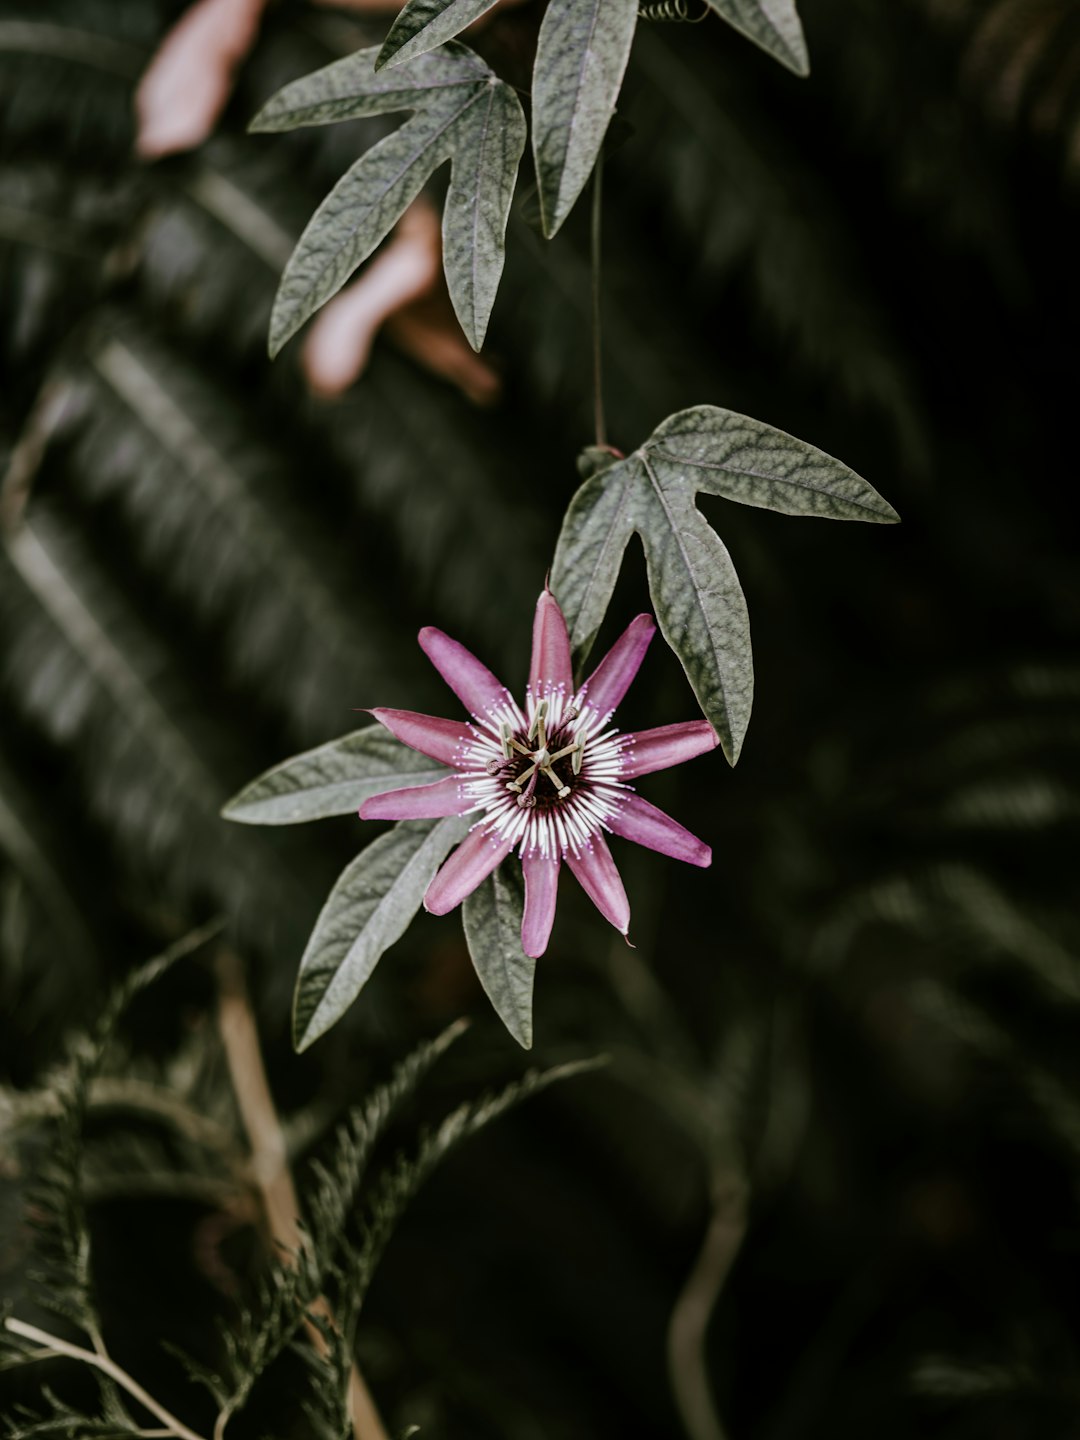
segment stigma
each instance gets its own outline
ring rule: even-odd
[[[569,798],[573,789],[573,780],[581,774],[587,738],[576,732],[572,726],[580,714],[575,708],[554,720],[554,727],[549,734],[550,704],[546,697],[537,703],[527,730],[523,733],[504,720],[500,725],[499,736],[504,765],[494,765],[505,774],[509,767],[512,771],[510,778],[504,779],[505,788],[517,796],[517,805],[522,808],[534,808],[540,799],[563,801]],[[541,776],[556,793],[538,797],[538,780]],[[561,764],[563,774],[555,769]]]

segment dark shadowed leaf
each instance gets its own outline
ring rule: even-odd
[[[263,108],[250,127],[258,131],[279,131],[402,110],[417,112],[403,126],[373,147],[350,168],[318,208],[301,237],[282,276],[270,323],[270,354],[275,355],[303,323],[336,292],[385,237],[440,164],[452,161],[451,183],[444,220],[444,267],[454,310],[471,345],[481,348],[503,267],[505,227],[527,129],[518,96],[465,47],[453,41],[434,54],[421,54],[390,71],[375,71],[376,49],[365,49],[285,87]]]
[[[363,800],[387,790],[434,783],[450,772],[395,740],[381,725],[375,724],[287,759],[249,783],[221,810],[224,818],[246,824],[285,825],[357,812]]]
[[[809,75],[809,62],[806,44],[794,0],[706,0],[711,8],[740,32],[799,76]]]
[[[541,25],[533,77],[533,144],[544,233],[550,238],[559,229],[590,176],[614,110],[629,57],[637,18],[638,0],[551,0]]]
[[[533,1039],[532,1004],[536,961],[524,954],[521,944],[521,931],[524,897],[520,868],[515,864],[501,866],[466,899],[463,909],[464,930],[474,966],[485,992],[508,1030],[523,1048],[531,1048]]]
[[[467,833],[469,820],[455,816],[436,821],[402,822],[370,844],[341,874],[322,910],[302,957],[294,999],[293,1038],[297,1050],[304,1050],[335,1023],[356,998],[384,951],[400,938],[422,903],[424,892],[449,850]]]
[[[715,407],[701,406],[671,416],[636,452],[586,481],[571,501],[558,542],[551,583],[564,609],[576,655],[583,660],[603,619],[630,535],[639,532],[645,549],[650,590],[662,632],[680,660],[705,715],[715,727],[730,763],[737,761],[752,707],[753,672],[748,613],[730,554],[694,505],[695,494],[703,492],[788,514],[891,523],[899,517],[857,473],[820,450],[759,421]]]

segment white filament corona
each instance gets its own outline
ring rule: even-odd
[[[587,850],[632,788],[621,780],[625,740],[615,727],[605,728],[611,713],[599,713],[582,694],[568,696],[562,686],[548,689],[540,697],[527,690],[525,714],[509,695],[471,723],[472,742],[462,747],[459,757],[461,792],[471,811],[483,811],[473,828],[482,827],[495,839],[509,843],[521,853],[557,858]],[[538,784],[555,784],[549,803],[543,806],[523,804],[522,781],[534,775]],[[550,768],[553,755],[570,761],[574,779],[567,787]],[[515,754],[527,765],[513,782],[506,781],[505,768]],[[547,741],[553,736],[560,736],[557,752]]]

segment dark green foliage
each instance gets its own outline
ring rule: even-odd
[[[397,1155],[369,1187],[364,1183],[375,1147],[397,1107],[408,1098],[465,1027],[460,1021],[415,1051],[337,1129],[325,1158],[311,1163],[308,1176],[308,1221],[297,1253],[272,1257],[263,1266],[250,1303],[243,1300],[220,1326],[219,1353],[211,1363],[189,1357],[168,1341],[189,1381],[208,1390],[216,1408],[216,1435],[247,1407],[253,1392],[289,1348],[299,1351],[309,1386],[296,1403],[320,1436],[351,1434],[347,1395],[358,1317],[376,1268],[405,1207],[442,1158],[508,1109],[554,1082],[595,1067],[586,1061],[528,1073],[496,1093],[457,1107],[408,1152]],[[37,1095],[10,1096],[0,1118],[9,1139],[20,1128],[46,1127],[47,1135],[27,1204],[34,1223],[34,1261],[22,1302],[43,1307],[62,1322],[56,1345],[49,1348],[54,1331],[35,1324],[23,1331],[19,1304],[0,1310],[0,1369],[39,1364],[44,1355],[113,1365],[100,1318],[84,1190],[87,1170],[87,1119],[92,1104],[101,1104],[101,1085],[119,1024],[135,999],[179,959],[199,949],[223,927],[215,925],[193,933],[157,959],[133,972],[114,994],[93,1030],[71,1043],[69,1060]],[[100,1414],[73,1408],[43,1384],[37,1409],[19,1405],[3,1431],[14,1440],[40,1436],[126,1436],[141,1433],[120,1398],[120,1387],[133,1391],[139,1378],[97,1371]],[[154,1114],[154,1092],[136,1077],[113,1071],[113,1090],[134,1113]],[[183,1114],[183,1128],[204,1139],[217,1122],[192,1110]],[[179,1117],[185,1103],[162,1087],[157,1090],[157,1105]],[[113,1167],[124,1152],[124,1133],[110,1150]],[[328,1296],[333,1298],[338,1318],[318,1310]],[[72,1353],[70,1331],[82,1336]],[[178,1170],[173,1184],[191,1177]]]

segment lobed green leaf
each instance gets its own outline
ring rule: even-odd
[[[439,166],[451,159],[452,170],[443,223],[444,265],[451,298],[466,336],[476,350],[482,345],[503,269],[506,226],[527,128],[517,95],[466,47],[452,42],[433,54],[419,54],[388,74],[374,70],[375,49],[358,52],[284,88],[262,110],[250,128],[267,132],[398,110],[417,112],[399,129],[373,147],[350,168],[315,212],[285,267],[271,316],[269,348],[273,357],[309,317],[336,292],[378,246]]]
[[[731,764],[737,760],[752,708],[753,666],[747,607],[730,554],[695,506],[695,495],[702,492],[787,514],[886,523],[898,520],[895,512],[864,479],[825,452],[761,422],[717,407],[699,406],[668,417],[636,452],[590,478],[579,488],[567,512],[556,550],[551,583],[565,611],[575,652],[584,659],[605,614],[631,533],[638,532],[644,545],[650,590],[660,628],[681,662],[705,716],[715,728]]]

